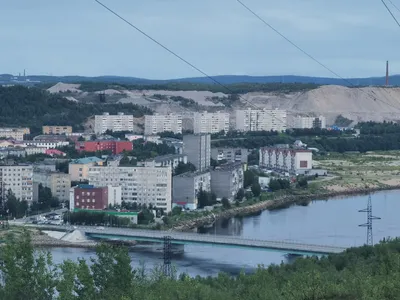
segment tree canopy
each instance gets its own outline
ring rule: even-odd
[[[319,258],[315,257],[299,258],[291,264],[273,265],[266,267],[261,266],[252,274],[241,273],[237,277],[222,273],[215,277],[191,277],[184,273],[179,275],[175,269],[171,277],[164,276],[161,265],[157,266],[150,273],[143,266],[133,270],[127,248],[121,246],[101,245],[96,249],[96,254],[89,262],[82,259],[75,261],[67,260],[58,265],[54,264],[51,256],[48,252],[35,250],[32,245],[30,236],[26,231],[18,236],[9,236],[4,246],[0,248],[0,299],[53,300],[92,300],[96,299],[107,300],[125,300],[134,299],[151,300],[155,299],[172,300],[224,300],[228,299],[237,300],[249,299],[254,300],[300,300],[310,299],[323,300],[327,299],[336,300],[386,300],[398,299],[400,287],[400,239],[385,241],[373,247],[367,246],[349,249],[342,253]]]

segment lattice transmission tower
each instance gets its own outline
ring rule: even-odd
[[[373,220],[377,220],[381,219],[380,217],[376,217],[372,215],[372,206],[371,195],[369,195],[368,200],[367,208],[362,210],[359,210],[359,212],[366,212],[367,214],[367,223],[359,225],[361,227],[367,227],[367,240],[366,245],[371,246],[373,246],[373,234],[372,230]]]
[[[171,237],[169,236],[164,236],[163,251],[163,257],[164,261],[163,268],[163,272],[166,277],[171,277],[172,275],[171,260],[172,252]]]

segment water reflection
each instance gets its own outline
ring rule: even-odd
[[[199,228],[198,232],[206,234],[238,236],[255,239],[289,241],[323,245],[332,245],[350,247],[363,245],[366,240],[366,229],[358,226],[366,222],[366,214],[357,211],[366,207],[368,195],[336,198],[328,201],[313,201],[307,206],[295,206],[285,209],[270,211],[265,211],[256,216],[218,220],[212,226]],[[292,261],[292,257],[288,260],[284,253],[262,250],[249,250],[234,248],[224,248],[213,246],[186,245],[184,255],[174,258],[173,262],[181,272],[186,272],[192,275],[214,275],[221,271],[235,274],[243,270],[250,272],[255,270],[259,264],[269,265]],[[382,218],[373,224],[374,242],[390,236],[395,237],[400,236],[400,220],[397,213],[400,209],[400,191],[391,191],[372,194],[373,208],[373,214]],[[140,261],[144,261],[146,265],[150,267],[163,262],[161,253],[152,253],[145,249],[137,249],[131,253],[133,264],[138,265]],[[60,261],[67,258],[74,259],[81,257],[87,258],[94,253],[80,249],[55,249],[52,254]]]

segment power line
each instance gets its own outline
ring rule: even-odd
[[[236,93],[228,87],[194,65],[175,52],[164,45],[136,26],[116,12],[98,0],[93,0],[96,2],[108,11],[130,26],[149,39],[177,58],[191,67],[212,81],[220,86],[224,88],[232,94]],[[237,96],[241,99],[252,106],[257,109],[261,109],[240,95]],[[271,117],[279,121],[286,126],[286,122],[278,118],[274,114],[270,114]]]
[[[385,7],[392,17],[399,27],[400,27],[400,24],[397,19],[392,12],[385,2],[386,1],[382,0],[381,1]],[[389,0],[392,5],[398,10],[399,10],[396,5],[394,5],[392,1]]]
[[[398,6],[394,4],[391,0],[388,0],[392,5],[393,6],[400,12],[400,10]]]
[[[349,84],[352,87],[356,88],[363,93],[364,93],[368,96],[375,101],[378,100],[387,105],[392,107],[393,108],[400,110],[400,108],[392,105],[380,99],[378,99],[374,96],[372,96],[367,92],[355,86],[352,82],[345,78],[341,76],[326,65],[321,62],[313,56],[296,44],[274,27],[248,6],[245,4],[240,0],[236,0],[237,2],[254,16],[261,21],[261,22],[272,30],[297,49],[305,55],[324,68],[332,74],[338,78]],[[387,7],[385,3],[381,0],[385,5]]]

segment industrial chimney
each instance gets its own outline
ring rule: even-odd
[[[388,86],[389,84],[389,63],[387,60],[386,65],[386,81],[385,85]]]

